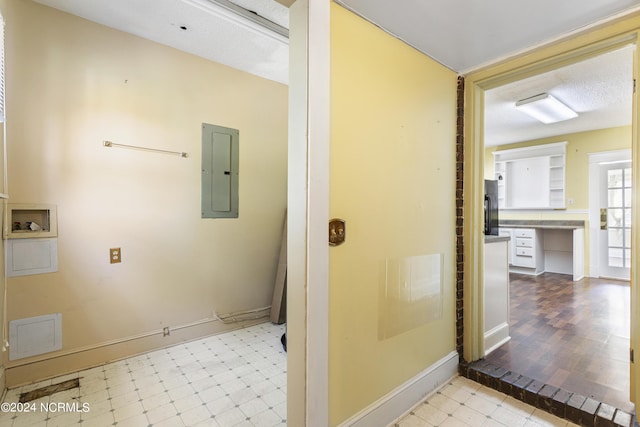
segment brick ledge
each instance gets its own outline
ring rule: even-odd
[[[635,415],[596,400],[547,384],[542,383],[533,379],[480,360],[472,363],[460,363],[459,368],[459,374],[488,387],[504,393],[528,404],[579,425],[589,427],[638,427]]]

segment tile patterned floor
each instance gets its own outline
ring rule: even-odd
[[[244,329],[191,342],[35,384],[9,390],[0,409],[0,427],[62,427],[66,426],[169,427],[209,426],[214,427],[266,427],[286,425],[286,355],[279,344],[284,327],[265,323]],[[575,425],[462,377],[456,377],[397,423],[395,427],[533,427],[554,426],[571,427]],[[62,382],[74,378],[80,378],[80,387],[34,401],[36,411],[10,412],[7,407],[17,409],[19,394],[41,387]]]
[[[456,377],[452,381],[430,396],[427,400],[416,407],[405,417],[397,423],[394,427],[551,427],[577,427],[577,425],[535,408],[511,397],[462,377]]]
[[[191,342],[35,384],[9,390],[0,408],[0,427],[19,427],[23,426],[46,427],[80,426],[157,427],[204,426],[217,427],[286,426],[286,355],[279,341],[285,326],[265,323],[243,329]],[[37,400],[27,407],[17,406],[20,393],[79,377],[80,387]]]

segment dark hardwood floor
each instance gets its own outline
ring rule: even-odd
[[[630,287],[628,282],[586,278],[574,283],[568,275],[545,273],[537,277],[511,273],[510,278],[510,341],[487,356],[486,360],[493,364],[551,385],[607,403],[629,412],[633,412],[633,406],[629,400]]]

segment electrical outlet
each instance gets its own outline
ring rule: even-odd
[[[110,248],[110,262],[111,264],[116,263],[120,263],[121,261],[121,249],[119,248]]]
[[[170,335],[170,331],[169,327],[164,327],[163,330],[163,336],[168,336]]]

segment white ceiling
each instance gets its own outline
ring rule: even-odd
[[[129,33],[251,73],[277,82],[288,83],[288,38],[254,25],[248,20],[213,2],[206,0],[33,0],[39,3],[76,15],[103,25]],[[272,0],[234,0],[227,2],[223,3],[233,3],[250,10],[287,29],[288,25],[288,7]]]
[[[489,3],[476,0],[335,0],[453,70],[462,74],[487,64],[552,40],[613,16],[640,10],[640,0],[538,0],[534,2],[519,2],[511,0],[493,0]],[[38,2],[113,28],[164,44],[281,83],[288,83],[288,38],[269,31],[262,31],[215,2],[233,3],[288,29],[288,8],[292,0],[33,0]],[[631,124],[631,49],[606,56],[487,92],[486,117],[486,139],[489,145],[500,144],[586,130]],[[515,101],[544,92],[551,93],[581,114],[579,118],[552,125],[538,124],[512,108]]]
[[[633,68],[633,46],[624,48],[581,62],[497,88],[485,92],[485,145],[491,146],[591,130],[630,125],[632,120]],[[577,112],[579,117],[565,121],[545,125],[528,116],[515,108],[515,102],[542,93],[549,93]]]
[[[640,4],[639,0],[538,0],[534,1],[494,0],[490,1],[466,0],[400,0],[396,1],[374,0],[335,0],[352,10],[453,70],[463,74],[480,66],[566,34],[622,12],[637,8]]]
[[[493,0],[489,3],[475,0],[403,0],[391,2],[380,0],[335,0],[446,66],[462,74],[552,40],[614,16],[638,10],[640,4],[639,0],[539,0],[532,2],[522,2],[510,0]],[[632,70],[632,48],[624,50],[495,89],[486,93],[485,104],[485,144],[491,146],[578,132],[631,124]],[[515,102],[542,93],[550,93],[578,112],[580,117],[568,121],[547,125],[537,122],[514,108]]]

